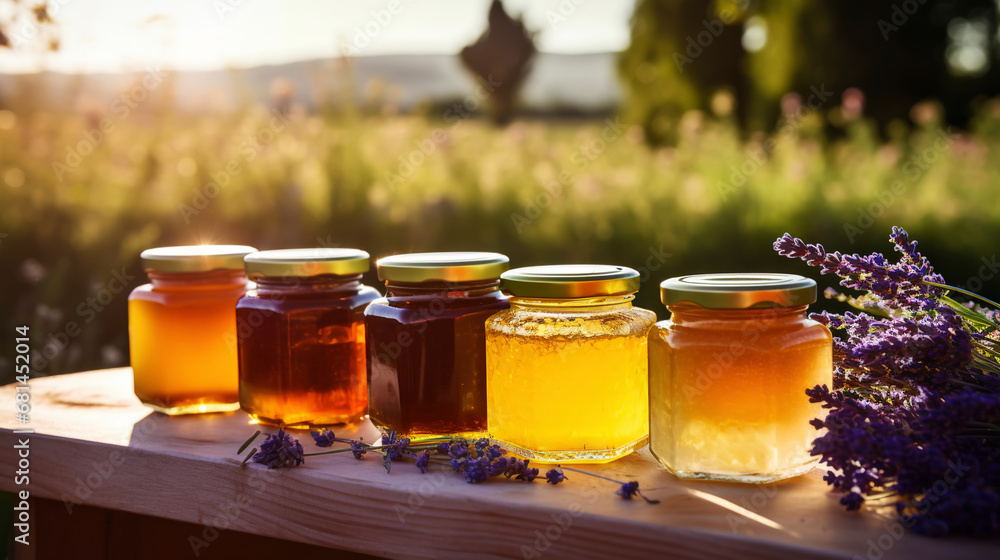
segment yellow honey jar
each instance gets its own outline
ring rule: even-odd
[[[654,313],[631,305],[639,286],[639,272],[625,267],[597,265],[558,265],[513,269],[501,275],[502,288],[509,296],[510,309],[491,316],[486,325],[487,391],[487,424],[491,437],[505,449],[536,461],[572,463],[603,463],[622,457],[645,445],[648,431],[647,332],[656,319]]]

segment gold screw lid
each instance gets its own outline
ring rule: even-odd
[[[276,277],[293,276],[311,276],[329,274],[342,276],[363,274],[370,269],[370,255],[363,250],[342,248],[299,248],[295,249],[270,250],[252,253],[246,256],[244,260],[248,277],[253,278],[264,276]]]
[[[664,281],[660,284],[661,300],[666,306],[686,302],[710,309],[742,309],[776,307],[793,307],[811,304],[816,301],[816,282],[811,279],[792,274],[752,273],[722,273],[693,275],[672,278]]]
[[[412,253],[389,256],[378,260],[376,266],[379,279],[383,281],[414,283],[438,281],[449,282],[466,282],[494,280],[509,268],[509,258],[503,254],[487,252],[435,252],[431,253]]]
[[[639,290],[640,280],[638,271],[625,267],[601,265],[548,265],[513,269],[501,275],[503,290],[517,297],[556,298],[578,298],[633,294]]]
[[[257,251],[254,247],[239,245],[196,245],[192,246],[175,246],[154,248],[143,251],[140,256],[144,270],[162,272],[205,272],[219,269],[242,270],[244,266],[243,259],[246,255]]]

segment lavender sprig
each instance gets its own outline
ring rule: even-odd
[[[362,441],[335,437],[332,431],[324,430],[311,434],[318,448],[330,448],[336,443],[347,443],[349,447],[310,453],[301,453],[301,446],[296,439],[279,429],[278,435],[267,434],[259,452],[255,447],[242,463],[252,460],[267,464],[269,468],[287,468],[302,465],[306,456],[324,455],[351,452],[357,460],[369,452],[381,454],[387,472],[391,472],[391,463],[405,458],[414,459],[416,468],[422,473],[428,473],[433,463],[448,464],[469,483],[483,483],[494,477],[532,483],[539,476],[541,470],[531,466],[530,460],[505,456],[505,451],[485,438],[473,441],[461,438],[441,437],[428,439],[415,443],[405,438],[398,438],[394,432],[383,433],[381,445],[371,445]],[[630,499],[637,495],[652,504],[660,502],[642,495],[635,481],[623,482],[569,467],[556,467],[546,471],[544,478],[547,484],[557,485],[567,480],[564,470],[571,470],[613,482],[619,485],[615,493],[623,499]],[[261,434],[259,430],[239,448],[240,453]]]
[[[286,468],[300,465],[304,463],[304,455],[302,446],[297,439],[286,433],[280,427],[277,435],[266,434],[264,443],[260,445],[259,451],[252,455],[252,460],[257,463],[265,464],[269,469]]]
[[[891,263],[880,253],[862,256],[856,254],[828,253],[821,244],[808,244],[786,233],[774,243],[774,248],[780,255],[801,259],[809,265],[820,267],[820,274],[834,274],[841,277],[840,285],[868,293],[877,305],[898,308],[910,311],[929,311],[943,306],[935,300],[945,292],[931,283],[943,283],[943,278],[934,272],[927,260],[916,251],[916,242],[910,242],[905,231],[894,227],[892,239],[896,249],[904,255],[899,263]]]
[[[550,484],[556,485],[567,479],[561,468],[553,468],[546,472],[546,482]]]
[[[860,510],[869,499],[893,499],[902,523],[915,532],[928,535],[961,534],[986,535],[1000,532],[1000,350],[997,311],[960,303],[950,297],[951,292],[964,294],[996,307],[996,302],[946,284],[902,228],[894,228],[889,238],[900,258],[892,263],[879,253],[866,256],[829,253],[820,245],[809,245],[786,234],[775,242],[776,251],[841,277],[840,285],[865,292],[857,298],[827,291],[827,295],[876,314],[813,314],[809,317],[845,335],[834,342],[834,387],[818,386],[806,391],[811,400],[829,411],[825,418],[812,420],[813,427],[826,431],[814,441],[812,451],[829,469],[823,480],[844,494],[840,502],[850,511]]]
[[[620,486],[615,493],[623,499],[627,500],[631,500],[633,496],[637,495],[650,504],[659,504],[659,500],[648,498],[639,491],[639,483],[636,481],[622,482],[611,478],[574,468],[564,466],[560,466],[561,469],[579,473],[616,483]]]

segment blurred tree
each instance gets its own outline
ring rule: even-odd
[[[619,60],[619,72],[626,87],[625,117],[631,121],[641,124],[649,141],[656,144],[673,142],[680,115],[690,109],[709,110],[711,94],[718,89],[732,90],[740,102],[746,98],[748,86],[744,70],[745,52],[740,45],[740,27],[746,16],[748,0],[717,2],[713,0],[638,0],[632,20],[632,41]],[[738,102],[735,108],[741,122],[745,117],[745,104]]]
[[[968,124],[978,98],[1000,94],[1000,43],[997,39],[997,3],[993,0],[885,0],[881,1],[849,0],[838,2],[812,2],[809,8],[786,19],[784,24],[797,32],[788,36],[784,45],[775,44],[773,49],[787,48],[797,53],[788,87],[802,93],[822,84],[839,94],[847,88],[856,87],[864,93],[867,115],[883,129],[894,120],[908,118],[914,105],[929,98],[941,101],[947,124],[963,127]],[[773,52],[767,46],[754,56],[761,59],[756,72],[765,72],[766,61]]]
[[[714,92],[723,88],[734,94],[736,116],[746,131],[772,128],[780,112],[779,102],[786,93],[797,92],[807,98],[813,89],[834,92],[822,104],[823,111],[839,105],[841,93],[852,87],[864,93],[867,116],[884,128],[894,120],[907,118],[913,105],[930,97],[942,102],[946,122],[960,126],[967,124],[977,98],[1000,94],[1000,46],[997,36],[997,3],[993,0],[842,0],[834,3],[812,0],[639,0],[632,21],[632,42],[619,59],[619,71],[626,88],[625,118],[643,126],[651,143],[671,143],[679,116],[689,109],[706,109]]]
[[[517,94],[530,68],[530,62],[536,51],[532,34],[520,19],[513,19],[505,11],[500,0],[493,0],[489,10],[487,30],[472,44],[462,49],[460,56],[463,63],[480,80],[488,95],[488,104],[491,117],[496,124],[509,123],[514,111]]]

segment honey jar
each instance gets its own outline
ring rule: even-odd
[[[806,318],[807,305],[816,301],[816,283],[811,279],[789,274],[706,274],[672,278],[661,283],[661,299],[671,313],[671,319],[657,323],[649,333],[650,421],[650,450],[663,466],[680,478],[764,483],[795,476],[811,469],[818,460],[808,452],[818,433],[809,421],[825,415],[820,403],[810,403],[805,390],[821,384],[832,386],[832,335],[825,326]]]
[[[502,274],[502,289],[510,295],[510,309],[492,316],[486,324],[487,360],[488,427],[491,437],[504,448],[526,458],[544,462],[601,463],[617,459],[645,445],[648,433],[647,332],[656,319],[653,312],[633,306],[632,301],[640,283],[638,271],[623,267],[598,265],[556,265],[514,269]]]
[[[244,256],[256,250],[252,247],[233,245],[201,245],[154,248],[141,252],[141,260],[151,282],[134,289],[128,299],[130,355],[136,396],[147,406],[170,415],[192,413],[231,411],[239,408],[236,341],[235,305],[249,287],[242,263]]]
[[[368,333],[367,362],[369,381],[369,412],[372,422],[384,431],[394,430],[399,436],[417,441],[444,436],[479,438],[486,434],[486,372],[485,323],[487,318],[508,306],[507,299],[500,291],[500,274],[509,268],[509,259],[502,254],[483,252],[400,253],[377,261],[378,276],[386,283],[387,295],[373,302],[364,313]]]
[[[254,420],[275,425],[306,428],[362,421],[367,409],[364,311],[369,303],[380,296],[377,290],[361,283],[362,274],[369,270],[370,257],[366,251],[338,248],[307,248],[264,251],[245,256],[246,274],[256,284],[235,306],[239,355],[239,399],[241,406]]]

